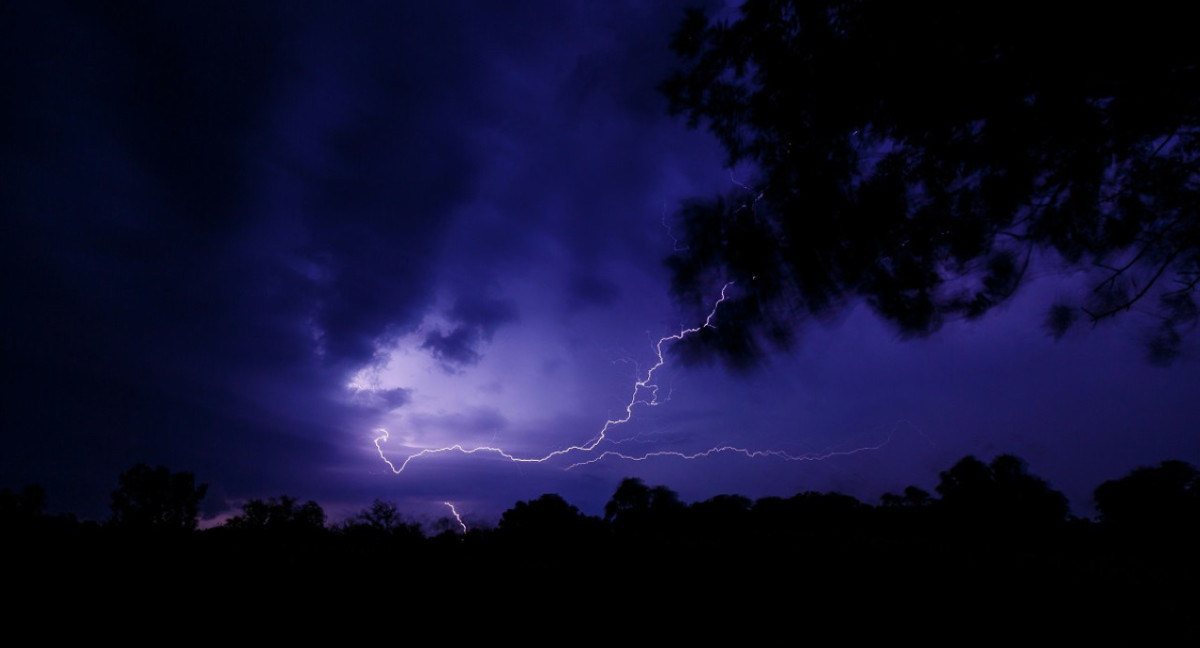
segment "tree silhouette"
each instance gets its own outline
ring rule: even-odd
[[[1012,455],[999,455],[988,465],[972,456],[965,457],[948,470],[940,473],[940,481],[936,489],[941,496],[940,505],[944,512],[955,519],[989,527],[1020,527],[1049,525],[1065,521],[1069,511],[1066,497],[1060,492],[1052,489],[1043,479],[1028,473],[1024,461]]]
[[[725,543],[749,537],[751,529],[750,524],[753,502],[748,498],[740,495],[722,494],[700,502],[695,502],[688,507],[687,516],[688,532],[694,542]]]
[[[312,500],[299,504],[298,499],[284,494],[277,498],[259,499],[251,499],[242,506],[243,513],[228,520],[224,526],[232,529],[245,530],[262,530],[293,533],[319,531],[324,530],[326,515],[318,503]]]
[[[648,487],[641,479],[631,477],[622,480],[611,499],[605,506],[605,520],[611,523],[615,531],[628,537],[644,535],[659,535],[678,531],[681,520],[688,507],[680,501],[677,493],[665,486]]]
[[[651,491],[640,478],[629,477],[622,480],[611,499],[605,504],[605,521],[613,522],[623,515],[635,515],[639,512],[649,510],[651,499]]]
[[[497,530],[498,537],[521,549],[537,553],[540,559],[548,559],[567,554],[603,538],[604,525],[598,518],[585,515],[576,507],[565,501],[560,495],[548,493],[528,502],[520,501],[502,514]]]
[[[402,539],[415,542],[424,538],[420,524],[406,520],[393,503],[376,499],[371,506],[348,518],[338,528],[344,535],[358,540],[375,541]]]
[[[1182,461],[1163,461],[1159,466],[1138,468],[1123,478],[1104,482],[1093,493],[1102,522],[1123,526],[1159,529],[1188,527],[1200,531],[1200,473],[1195,466]]]
[[[137,530],[163,530],[186,531],[194,530],[197,525],[198,507],[207,490],[207,484],[196,485],[194,475],[189,472],[173,473],[163,466],[152,468],[142,462],[119,475],[119,488],[112,492],[112,525],[122,528]]]
[[[409,526],[393,503],[377,499],[370,506],[344,521],[343,527],[363,528],[383,533],[391,533]]]
[[[582,515],[578,508],[565,501],[560,495],[547,493],[531,501],[520,501],[502,514],[498,527],[501,532],[538,535],[539,534],[558,534],[574,525]]]
[[[933,503],[930,495],[927,491],[911,485],[905,488],[903,496],[887,493],[881,496],[881,503],[883,507],[892,508],[922,509],[928,507]]]
[[[6,488],[0,490],[0,522],[15,522],[22,523],[31,521],[43,515],[46,501],[46,494],[44,488],[38,484],[27,484],[19,493]]]
[[[1184,5],[1089,8],[994,0],[949,5],[876,0],[811,2],[747,0],[732,23],[689,10],[672,42],[680,67],[661,87],[674,114],[684,114],[692,127],[704,125],[722,142],[731,163],[748,162],[758,174],[727,198],[692,202],[681,211],[684,236],[670,262],[676,296],[689,302],[708,298],[714,283],[735,280],[737,288],[721,312],[746,326],[706,328],[695,340],[735,363],[752,363],[772,345],[787,345],[803,318],[833,313],[850,300],[862,299],[906,334],[929,334],[949,318],[981,316],[1016,292],[1032,264],[1055,262],[1093,273],[1088,291],[1051,309],[1046,324],[1058,336],[1080,319],[1097,323],[1155,299],[1158,322],[1148,345],[1153,360],[1167,361],[1178,351],[1182,332],[1200,317],[1194,295],[1200,275],[1200,63]]]

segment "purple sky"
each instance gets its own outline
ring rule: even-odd
[[[1082,289],[1076,277],[1049,259],[1014,301],[979,322],[950,324],[930,339],[904,340],[862,307],[851,307],[835,321],[807,323],[796,348],[749,374],[670,362],[655,373],[663,404],[636,408],[631,423],[610,430],[611,444],[542,463],[513,463],[491,452],[421,456],[395,475],[374,448],[381,427],[390,434],[383,448],[395,465],[424,448],[493,446],[527,459],[593,440],[609,418],[621,418],[638,379],[655,363],[654,342],[704,320],[670,300],[664,259],[672,250],[671,216],[684,198],[730,192],[749,170],[728,170],[714,139],[669,117],[655,87],[674,63],[667,45],[684,3],[599,2],[537,3],[308,3],[8,3],[0,14],[0,209],[4,225],[0,280],[6,305],[0,488],[43,483],[52,509],[103,519],[118,473],[140,461],[191,471],[208,484],[207,515],[232,511],[248,498],[287,495],[318,500],[335,520],[383,497],[418,519],[443,517],[451,500],[471,523],[492,523],[516,501],[555,491],[588,513],[597,513],[626,475],[669,486],[689,502],[731,492],[753,497],[833,489],[870,501],[912,483],[932,491],[939,473],[964,455],[1016,454],[1070,498],[1075,514],[1091,515],[1091,489],[1136,467],[1170,458],[1200,464],[1200,357],[1194,338],[1172,367],[1153,367],[1145,361],[1142,313],[1053,342],[1040,327],[1046,309],[1059,292]],[[727,452],[691,461],[669,456],[634,462],[612,458],[564,471],[604,450],[693,453],[724,445],[828,459],[792,461]]]

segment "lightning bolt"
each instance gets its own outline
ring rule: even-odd
[[[514,463],[544,463],[569,454],[591,452],[606,440],[619,445],[623,440],[609,439],[609,432],[614,428],[629,422],[638,406],[654,407],[660,404],[659,387],[654,381],[655,373],[666,364],[665,350],[668,346],[698,333],[707,328],[716,328],[713,323],[721,306],[728,298],[728,292],[734,281],[725,284],[703,323],[661,338],[654,344],[655,362],[635,381],[629,401],[625,404],[623,416],[606,420],[597,434],[585,443],[555,450],[542,456],[530,457],[517,456],[499,447],[491,446],[467,447],[461,444],[425,449],[407,456],[398,463],[388,458],[382,445],[389,440],[389,432],[382,428],[377,429],[374,443],[380,457],[395,474],[401,474],[415,460],[439,454],[455,452],[466,455],[481,454],[493,454]],[[750,459],[773,458],[789,461],[818,461],[840,456],[847,456],[880,449],[891,440],[891,434],[887,439],[875,445],[845,450],[795,455],[779,450],[756,450],[728,445],[715,447],[694,453],[667,450],[650,452],[639,455],[606,450],[589,459],[568,464],[565,470],[600,462],[610,457],[630,461],[641,461],[661,457],[674,457],[686,460],[696,460],[719,454],[740,454]],[[466,527],[450,502],[443,502],[452,510],[465,532]]]
[[[453,517],[459,524],[464,534],[469,530],[453,503],[446,501],[442,503],[449,508]]]

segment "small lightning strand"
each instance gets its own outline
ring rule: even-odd
[[[748,192],[752,192],[752,189],[748,186],[735,178],[733,169],[731,167],[728,171],[729,176],[732,183]]]
[[[446,501],[442,503],[449,508],[454,518],[460,526],[464,534],[468,533],[468,528],[453,503]]]
[[[675,252],[681,252],[689,250],[691,246],[686,246],[680,247],[680,243],[678,238],[673,234],[669,221],[668,223],[667,204],[664,199],[663,206],[662,218],[661,222],[666,231],[667,236],[672,240],[672,250]]]
[[[741,182],[734,177],[733,170],[729,169],[730,182],[754,196],[752,203],[756,203],[762,200],[765,196],[765,192],[761,191],[756,192],[753,188]],[[743,208],[747,207],[743,204]]]
[[[728,453],[742,454],[749,458],[775,457],[788,461],[823,461],[834,457],[849,456],[864,452],[882,449],[890,441],[890,437],[875,446],[866,446],[840,451],[831,451],[821,454],[812,453],[800,455],[792,455],[780,450],[753,450],[731,446],[721,446],[690,454],[678,451],[656,451],[638,455],[629,455],[615,451],[605,451],[590,460],[575,463],[568,466],[564,470],[570,470],[574,468],[599,462],[610,456],[629,461],[643,461],[653,458],[670,456],[690,460],[708,457],[715,454]]]
[[[656,406],[660,403],[658,399],[659,386],[652,382],[655,372],[666,363],[664,345],[680,341],[707,328],[716,328],[712,323],[721,305],[727,298],[727,291],[735,282],[729,281],[722,288],[720,294],[702,325],[683,329],[678,333],[660,338],[655,345],[656,361],[645,373],[644,377],[636,381],[629,401],[624,408],[625,415],[620,418],[607,420],[597,435],[585,444],[571,446],[553,451],[542,457],[518,457],[498,447],[486,446],[467,448],[460,444],[436,448],[427,448],[406,457],[398,466],[387,458],[381,444],[389,440],[389,432],[382,428],[376,430],[379,436],[374,439],[374,443],[381,458],[396,475],[402,473],[412,460],[427,456],[454,451],[469,455],[483,452],[496,454],[514,463],[541,463],[572,452],[590,452],[607,439],[607,433],[611,428],[630,422],[636,405]]]

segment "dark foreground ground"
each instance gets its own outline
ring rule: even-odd
[[[1200,563],[1195,535],[1123,533],[1089,522],[1007,531],[938,525],[917,528],[898,522],[892,526],[859,524],[771,531],[740,529],[627,531],[543,529],[535,534],[493,530],[430,537],[374,534],[203,531],[172,534],[136,534],[87,525],[8,534],[5,586],[11,628],[53,609],[66,630],[79,618],[94,623],[146,623],[146,629],[231,623],[296,637],[328,627],[362,628],[377,625],[395,634],[445,621],[440,633],[528,633],[558,637],[653,632],[704,640],[711,633],[779,643],[811,633],[844,638],[950,632],[955,628],[995,634],[1035,628],[1080,636],[1098,636],[1110,632],[1169,632],[1197,638],[1200,625]]]

